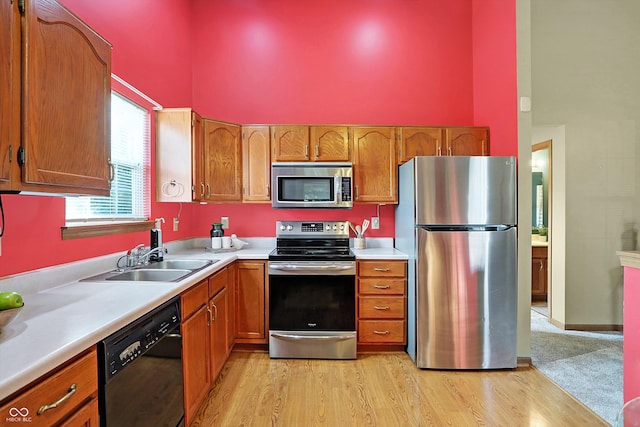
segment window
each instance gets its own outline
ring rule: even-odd
[[[66,198],[66,218],[68,225],[91,222],[92,223],[122,221],[139,221],[148,219],[150,202],[149,197],[149,111],[119,94],[112,91],[111,102],[111,162],[113,166],[114,179],[111,184],[111,197],[84,196]]]

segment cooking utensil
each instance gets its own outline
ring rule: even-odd
[[[349,223],[348,221],[349,226],[354,233],[355,234],[357,235],[357,231],[356,230],[350,221]]]
[[[366,218],[363,222],[362,227],[362,235],[364,235],[364,234],[368,228],[370,224],[370,221],[367,219]]]
[[[360,238],[362,235],[362,229],[360,225],[356,225],[356,237]]]

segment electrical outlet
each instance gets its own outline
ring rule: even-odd
[[[374,229],[378,229],[380,228],[380,224],[379,217],[372,217],[371,220],[371,228]]]
[[[179,221],[179,219],[177,218],[173,218],[173,232],[178,231]]]
[[[222,229],[228,229],[229,227],[229,217],[221,217]]]

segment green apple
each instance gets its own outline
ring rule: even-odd
[[[24,305],[22,296],[15,292],[0,292],[0,310],[4,310],[22,307]]]

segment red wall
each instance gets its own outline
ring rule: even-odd
[[[631,304],[626,304],[624,309],[623,318],[624,329],[623,362],[623,399],[625,403],[639,396],[640,396],[640,310],[633,309]],[[640,269],[629,267],[624,267],[624,302],[640,301]]]
[[[474,121],[475,125],[490,126],[491,148],[491,155],[502,155],[517,156],[517,93],[516,13],[515,1],[508,2],[503,0],[473,0],[473,59]]]
[[[515,38],[515,0],[420,0],[388,2],[378,0],[256,1],[190,0],[112,0],[107,2],[60,0],[114,45],[112,71],[166,107],[192,106],[204,116],[239,123],[306,123],[468,125],[491,125],[491,153],[516,155],[517,149]],[[6,226],[0,259],[0,276],[123,250],[149,240],[147,232],[68,241],[60,240],[60,228],[64,223],[64,202],[62,198],[4,195]],[[168,221],[164,231],[165,241],[207,235],[211,223],[223,216],[230,216],[230,232],[243,236],[274,236],[276,219],[347,219],[358,223],[377,214],[375,205],[357,206],[351,211],[297,211],[274,210],[268,205],[202,205],[153,202],[151,218],[162,216]],[[381,229],[367,232],[370,237],[394,237],[393,206],[380,206]],[[173,233],[170,223],[181,212],[180,230]]]

